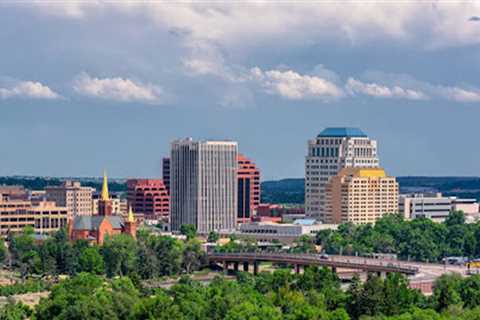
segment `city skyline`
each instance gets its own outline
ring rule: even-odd
[[[105,167],[112,177],[161,177],[161,159],[168,155],[170,142],[178,138],[191,136],[197,139],[227,139],[238,141],[241,152],[251,157],[262,171],[262,180],[303,177],[306,142],[327,127],[358,127],[378,142],[382,166],[393,176],[419,175],[432,176],[479,176],[477,123],[480,116],[479,62],[477,50],[480,46],[480,5],[476,3],[337,4],[328,6],[304,4],[277,6],[266,3],[251,5],[204,4],[200,6],[186,3],[171,7],[161,4],[75,3],[52,3],[16,4],[12,2],[0,4],[0,39],[3,51],[0,61],[0,131],[2,152],[0,175],[67,176],[94,177]]]

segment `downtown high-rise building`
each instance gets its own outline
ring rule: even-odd
[[[315,138],[308,141],[308,153],[306,157],[305,168],[305,211],[308,216],[315,218],[323,222],[329,222],[327,209],[327,205],[326,187],[332,177],[336,176],[343,168],[353,167],[354,168],[375,168],[379,166],[379,159],[377,153],[377,141],[370,139],[362,130],[355,128],[326,128]]]
[[[194,225],[199,233],[205,234],[211,231],[231,231],[236,227],[237,211],[237,158],[238,148],[236,142],[228,141],[194,141],[190,138],[176,141],[171,143],[170,171],[171,227],[173,231],[179,231],[181,226],[185,224]]]
[[[256,210],[260,203],[261,198],[260,189],[261,191],[260,178],[260,170],[253,161],[240,154],[239,154],[237,159],[238,163],[238,170],[237,174],[238,182],[238,196],[237,223],[249,223],[253,217]]]

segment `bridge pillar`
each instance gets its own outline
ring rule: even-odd
[[[258,261],[254,261],[254,275],[257,275],[258,273],[259,268],[259,264]]]
[[[235,262],[233,263],[234,265],[234,271],[237,272],[239,271],[239,262]]]
[[[223,261],[223,270],[224,274],[227,274],[228,273],[228,269],[229,263],[227,261]]]
[[[337,268],[336,267],[332,267],[331,270],[333,273],[337,273]]]
[[[387,272],[383,271],[378,271],[377,274],[377,276],[383,279],[385,279],[387,275]]]
[[[248,261],[244,261],[243,264],[243,270],[244,272],[248,272],[249,270],[249,263]]]
[[[296,274],[300,274],[300,270],[301,266],[299,264],[295,264],[294,266],[295,272]]]

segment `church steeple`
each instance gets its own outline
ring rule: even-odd
[[[131,206],[129,206],[129,209],[127,219],[126,221],[132,223],[136,222],[135,221],[135,219],[133,211]]]
[[[137,228],[135,219],[133,211],[131,206],[129,206],[129,209],[127,217],[125,220],[124,227],[124,232],[131,235],[134,238],[136,238],[136,232]]]
[[[103,182],[101,196],[101,200],[106,201],[110,200],[108,188],[108,180],[107,176],[106,171],[104,171]]]
[[[98,214],[102,216],[110,216],[113,214],[113,210],[112,201],[110,198],[108,190],[108,181],[106,172],[104,171],[103,183],[100,198],[98,202]]]

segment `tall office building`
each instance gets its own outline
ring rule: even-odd
[[[343,168],[338,174],[331,178],[325,189],[326,204],[323,219],[323,223],[337,224],[349,222],[357,224],[374,223],[386,214],[398,213],[398,206],[399,188],[397,183],[395,177],[387,176],[385,172],[382,168],[351,168]]]
[[[199,233],[205,234],[211,231],[227,231],[232,230],[236,227],[237,207],[237,143],[228,141],[193,141],[191,138],[172,142],[171,148],[170,167],[171,226],[173,231],[178,231],[183,224],[193,224]]]
[[[94,188],[81,186],[80,182],[67,180],[60,186],[48,186],[45,188],[46,192],[46,199],[49,201],[54,201],[58,207],[66,207],[70,214],[74,216],[88,215],[92,215],[92,195],[94,191]]]
[[[168,157],[166,157],[162,159],[162,175],[163,183],[165,186],[168,192],[170,192],[170,158]]]
[[[305,166],[305,206],[306,214],[323,222],[327,221],[325,209],[326,201],[325,188],[331,177],[337,175],[340,170],[347,167],[370,168],[379,166],[379,160],[377,154],[377,144],[375,140],[369,139],[365,133],[356,128],[325,128],[315,139],[309,140]]]
[[[146,219],[160,219],[169,220],[169,203],[170,201],[168,192],[162,180],[158,179],[127,179],[127,197],[129,205],[136,214],[143,214]]]
[[[245,223],[250,221],[256,209],[260,203],[260,171],[256,166],[254,162],[240,154],[237,156],[238,168],[237,176],[238,180],[238,196],[237,223]]]

